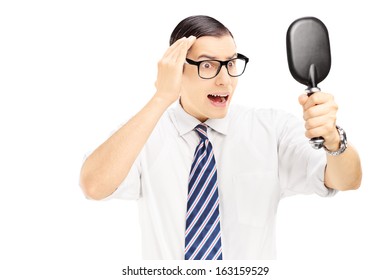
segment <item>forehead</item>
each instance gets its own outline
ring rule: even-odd
[[[193,59],[198,59],[203,56],[216,58],[217,59],[227,59],[231,57],[236,54],[236,46],[234,40],[231,36],[227,35],[228,36],[218,37],[206,36],[198,38],[189,50],[188,55]]]

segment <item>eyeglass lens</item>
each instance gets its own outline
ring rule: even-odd
[[[219,61],[211,60],[206,60],[208,61],[203,61],[199,66],[199,75],[203,78],[211,78],[215,77],[218,73],[222,65]],[[245,60],[238,58],[231,60],[227,62],[226,67],[230,76],[239,76],[244,72],[245,66]]]

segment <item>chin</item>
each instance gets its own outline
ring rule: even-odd
[[[209,114],[209,118],[212,119],[220,119],[225,118],[227,114],[227,110],[226,110],[222,112],[214,112]]]

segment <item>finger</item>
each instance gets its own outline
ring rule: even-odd
[[[317,105],[310,108],[304,111],[303,115],[303,119],[306,121],[309,119],[314,118],[325,115],[333,114],[335,115],[337,110],[333,107],[332,107],[327,104],[320,104],[322,105]],[[331,112],[335,111],[334,112],[334,113]]]
[[[191,48],[194,43],[196,39],[196,37],[192,36],[190,36],[186,41],[182,41],[184,42],[179,46],[179,50],[176,59],[176,61],[180,63],[184,63],[184,61],[190,48]]]
[[[171,55],[171,53],[175,51],[182,43],[184,41],[188,38],[184,37],[180,39],[179,39],[168,48],[164,54],[163,58],[164,57],[167,57]]]
[[[326,140],[330,140],[329,139],[335,136],[335,130],[337,135],[337,131],[334,124],[333,126],[331,123],[327,123],[324,125],[320,126],[310,129],[306,130],[305,134],[307,138],[322,137]]]
[[[185,38],[168,54],[167,58],[168,58],[175,62],[183,61],[183,63],[188,51],[196,39],[194,36],[190,36],[189,38]]]
[[[187,41],[188,43],[188,49],[194,44],[197,38],[195,36],[191,35],[188,39]]]
[[[303,106],[307,101],[309,97],[308,98],[307,94],[303,94],[299,96],[298,99],[298,100],[300,104],[301,105]]]
[[[187,38],[185,37],[184,37],[176,41],[168,50],[165,55],[167,57],[171,57],[172,59],[172,56],[176,58],[177,54],[181,51],[182,48],[186,48],[188,52],[188,50],[192,45],[195,42],[196,38],[195,36],[191,36]],[[189,44],[190,41],[190,46]]]
[[[305,110],[314,106],[322,104],[328,102],[333,99],[333,96],[329,94],[321,92],[316,92],[310,96],[304,105],[304,110]]]
[[[305,126],[306,130],[311,130],[316,128],[323,127],[326,129],[333,129],[334,126],[335,128],[336,119],[332,116],[327,115],[323,115],[318,117],[312,118],[310,119],[305,122]]]
[[[306,129],[305,136],[308,138],[322,137],[323,133],[323,131],[322,127],[318,127],[313,129],[307,130]]]

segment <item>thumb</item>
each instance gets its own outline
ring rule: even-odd
[[[301,105],[303,106],[306,102],[308,99],[308,98],[307,94],[303,94],[299,96],[298,100],[300,104]]]

